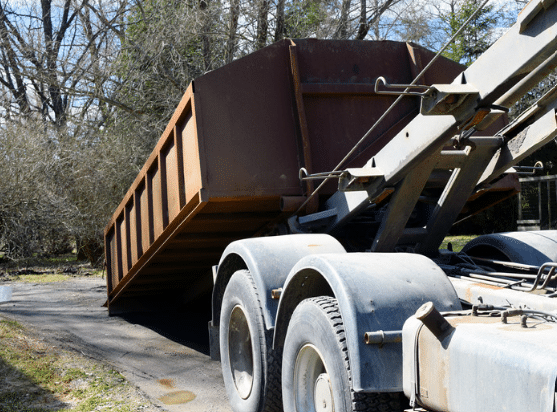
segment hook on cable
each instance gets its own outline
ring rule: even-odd
[[[382,75],[376,79],[374,91],[378,94],[393,95],[399,95],[414,96],[423,97],[429,95],[434,88],[430,86],[421,85],[401,84],[392,84],[388,83],[386,79]],[[396,89],[404,89],[404,91],[396,91],[378,90],[381,83],[385,88]],[[412,89],[426,89],[422,92],[417,92],[407,91]]]

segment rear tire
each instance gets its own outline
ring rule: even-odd
[[[303,300],[295,310],[289,324],[283,350],[282,375],[282,387],[284,412],[332,412],[377,411],[386,412],[403,410],[402,396],[400,393],[386,394],[355,393],[352,388],[351,370],[343,322],[336,299],[328,297],[320,297]]]
[[[282,406],[280,390],[280,361],[272,349],[271,340],[265,332],[265,327],[261,305],[255,284],[251,275],[248,270],[241,270],[234,273],[227,286],[223,297],[220,320],[220,348],[223,377],[228,397],[233,410],[237,412],[278,412],[282,410]]]

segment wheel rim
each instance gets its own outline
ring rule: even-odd
[[[330,379],[318,350],[313,345],[307,344],[302,347],[297,356],[295,365],[294,376],[294,386],[296,407],[296,411],[301,412],[334,412],[334,406],[332,389]]]
[[[244,312],[240,306],[236,306],[231,313],[229,324],[228,349],[230,367],[235,386],[239,396],[243,399],[247,399],[252,391],[253,383],[253,372],[254,366],[251,336],[247,319]]]

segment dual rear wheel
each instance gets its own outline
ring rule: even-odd
[[[265,330],[261,304],[252,277],[248,271],[243,270],[235,273],[230,280],[224,295],[221,313],[220,332],[220,348],[224,382],[231,405],[235,412],[314,412],[391,411],[402,410],[400,394],[363,394],[353,392],[351,385],[351,372],[344,327],[336,299],[329,297],[322,297],[306,299],[298,305],[290,320],[282,354],[272,350],[272,338]]]

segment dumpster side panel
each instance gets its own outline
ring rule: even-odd
[[[174,230],[182,218],[180,215],[192,210],[201,203],[199,193],[202,187],[198,148],[193,109],[193,90],[190,86],[163,135],[107,227],[105,237],[107,261],[109,301],[112,292],[116,289],[122,289],[160,247]],[[188,208],[186,198],[191,202]]]
[[[194,81],[197,129],[199,134],[199,142],[204,145],[200,150],[201,157],[206,163],[205,178],[209,197],[301,195],[301,186],[298,178],[299,156],[289,60],[286,42],[279,42],[207,74]]]
[[[294,212],[312,186],[300,183],[299,174],[300,167],[306,167],[310,173],[331,171],[394,101],[394,96],[377,95],[374,90],[375,79],[383,75],[390,83],[408,83],[434,55],[416,46],[395,42],[383,42],[301,39],[278,42],[198,78],[189,87],[155,148],[105,230],[109,310],[121,299],[181,292],[193,297],[211,287],[211,268],[230,241],[264,233],[267,227],[284,219]],[[419,109],[419,98],[405,98],[343,166],[361,166],[409,122]],[[423,82],[446,82],[456,76],[462,66],[441,58]],[[321,202],[336,190],[336,182],[330,182],[320,193]]]
[[[397,97],[376,94],[374,90],[375,80],[382,75],[390,84],[409,84],[414,78],[433,57],[433,53],[410,44],[390,41],[333,41],[324,48],[316,39],[295,40],[299,50],[298,61],[312,151],[312,164],[315,172],[331,171],[348,152],[388,109]],[[420,97],[406,97],[400,101],[396,107],[379,125],[363,144],[346,163],[343,167],[360,167],[393,137],[418,113],[420,106]],[[463,66],[446,59],[439,59],[428,72],[427,78],[421,81],[435,83],[450,82],[463,70]]]

